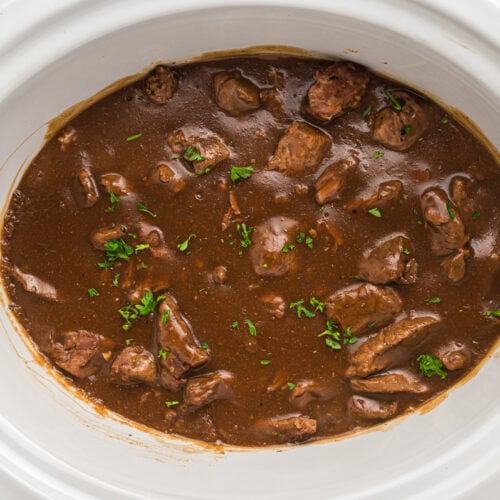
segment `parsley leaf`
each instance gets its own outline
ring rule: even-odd
[[[234,321],[231,325],[231,328],[236,329],[240,328],[239,327],[239,323],[238,321]]]
[[[97,297],[101,294],[94,288],[90,288],[89,287],[88,292],[89,297],[94,298],[92,297]]]
[[[433,298],[429,298],[425,299],[425,302],[428,303],[440,303],[441,301],[442,300],[438,297],[431,297]]]
[[[249,178],[252,174],[255,168],[251,165],[241,167],[233,165],[231,168],[230,174],[230,178],[233,183],[240,179],[245,179]]]
[[[140,316],[146,316],[153,312],[159,302],[165,299],[165,295],[161,295],[155,298],[152,291],[147,291],[141,299],[140,304],[130,304],[119,309],[118,312],[126,322],[121,326],[125,330],[130,329],[132,325],[131,321],[136,319]]]
[[[117,204],[120,200],[119,197],[116,196],[113,191],[110,191],[110,205],[106,210],[109,212],[114,212],[115,209]]]
[[[370,113],[372,109],[372,105],[370,104],[365,110],[362,115],[361,118],[363,120],[365,120]]]
[[[500,310],[487,310],[485,313],[486,316],[500,317]]]
[[[296,384],[292,382],[287,382],[287,385],[289,390],[293,390],[296,386]]]
[[[129,338],[125,340],[125,344],[128,346],[132,344],[134,342],[134,338]]]
[[[177,249],[181,252],[185,252],[188,248],[189,243],[191,239],[196,237],[196,234],[192,233],[191,233],[186,240],[185,240],[181,243],[177,245]]]
[[[441,123],[446,124],[449,122],[449,118],[445,113],[441,119]]]
[[[165,405],[168,409],[169,408],[173,406],[179,405],[180,403],[181,402],[174,400],[176,401],[165,401]]]
[[[191,162],[196,161],[204,161],[205,157],[201,155],[201,153],[199,149],[193,146],[189,146],[185,151],[182,156],[184,159]]]
[[[399,102],[393,95],[389,90],[385,90],[385,93],[386,95],[389,99],[393,107],[398,111],[400,111],[402,108],[401,104]]]
[[[250,234],[253,232],[254,228],[252,227],[247,228],[246,224],[242,223],[241,225],[237,223],[237,231],[241,237],[241,241],[240,242],[242,247],[245,248],[249,247],[252,243],[251,239],[250,238]]]
[[[409,255],[411,254],[410,250],[406,248],[403,248],[402,251],[404,254]]]
[[[143,203],[139,202],[138,202],[136,206],[139,211],[147,214],[154,218],[156,218],[157,215],[147,208]]]
[[[248,327],[250,335],[252,336],[256,336],[257,335],[257,331],[255,326],[251,320],[247,318],[244,320]],[[234,323],[233,324],[234,326]]]
[[[451,205],[449,202],[446,202],[446,206],[450,219],[453,220],[455,219],[455,215]]]
[[[320,301],[313,296],[310,299],[310,303],[312,307],[314,307],[316,312],[324,312],[325,308],[325,303]]]
[[[373,156],[376,160],[377,159],[384,157],[385,153],[384,152],[376,151]]]
[[[122,239],[112,239],[107,241],[104,245],[106,252],[105,258],[104,262],[98,263],[98,267],[107,268],[112,266],[116,260],[120,259],[129,260],[129,257],[134,253],[134,249],[129,245]]]
[[[142,251],[147,249],[151,246],[148,244],[139,244],[135,246],[134,253],[136,254],[140,251]]]
[[[262,359],[260,362],[260,364],[265,366],[270,364],[272,362],[268,359]]]
[[[163,313],[162,313],[161,317],[161,321],[164,325],[168,321],[170,317],[171,311],[172,310],[168,309]]]
[[[114,287],[118,287],[120,275],[119,273],[116,273],[113,278],[112,283],[112,284]]]
[[[351,332],[351,328],[349,325],[345,331],[339,331],[337,325],[331,321],[327,320],[326,323],[326,330],[317,335],[320,337],[325,337],[325,344],[333,350],[341,350],[343,344],[353,344],[358,341],[357,337],[353,336]]]
[[[427,354],[421,354],[417,359],[421,371],[424,376],[430,377],[433,375],[437,375],[441,377],[441,379],[445,379],[447,375],[446,371],[442,369],[443,365],[442,361],[438,358],[434,356]]]
[[[142,137],[143,134],[142,133],[139,133],[135,134],[126,138],[126,141],[129,142],[137,139],[141,137]]]
[[[161,349],[159,349],[158,353],[158,357],[166,361],[168,354],[165,350]]]
[[[295,248],[295,245],[291,243],[283,246],[282,251],[283,253],[287,253]]]
[[[304,299],[301,299],[297,301],[290,304],[289,308],[292,309],[296,309],[297,317],[302,319],[302,315],[303,315],[308,318],[316,317],[314,313],[310,311],[303,305],[305,301]]]
[[[368,210],[368,213],[377,218],[381,218],[383,216],[378,208],[373,208]]]

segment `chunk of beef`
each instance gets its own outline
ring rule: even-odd
[[[117,173],[108,173],[101,176],[100,181],[101,185],[105,188],[106,192],[109,193],[113,192],[117,196],[124,196],[128,195],[133,192],[133,188],[130,184],[128,180],[122,175]]]
[[[317,120],[324,122],[329,121],[345,112],[358,106],[365,92],[370,76],[369,72],[362,67],[350,62],[339,62],[315,73],[314,77],[315,83],[309,88],[308,92],[307,103],[305,107],[307,113]]]
[[[159,162],[155,169],[153,177],[161,184],[166,186],[171,192],[176,193],[180,192],[186,187],[188,180],[188,173],[182,165],[180,161],[173,160],[167,161]]]
[[[312,380],[300,380],[291,391],[288,398],[291,404],[301,410],[305,408],[310,402],[324,401],[332,399],[337,393],[336,389],[330,384],[323,382]]]
[[[239,71],[226,71],[215,74],[213,78],[213,84],[215,95],[215,101],[220,108],[230,115],[235,116],[239,116],[255,110],[259,108],[261,104],[258,87],[248,79],[243,77]]]
[[[465,231],[464,225],[456,207],[452,205],[450,201],[443,190],[438,188],[431,188],[424,192],[421,198],[422,209],[426,225],[430,233],[432,251],[439,256],[444,256],[462,248],[469,238]]]
[[[303,416],[294,415],[292,416],[283,416],[264,419],[257,421],[255,428],[260,437],[267,439],[276,439],[281,442],[297,442],[304,441],[312,437],[317,432],[317,420]]]
[[[89,208],[95,205],[99,198],[99,194],[97,185],[90,171],[86,168],[81,168],[78,173],[78,180],[80,184],[83,189],[83,207]]]
[[[386,369],[398,361],[408,353],[409,348],[415,347],[429,335],[432,331],[431,327],[439,323],[438,319],[432,316],[418,316],[420,317],[405,318],[388,326],[367,340],[354,351],[350,357],[350,364],[345,374],[349,377],[357,376],[364,377]],[[394,348],[403,348],[398,350]]]
[[[111,225],[111,226],[100,228],[92,232],[90,236],[90,239],[94,247],[99,250],[105,250],[105,244],[113,239],[118,239],[123,238],[126,234],[126,227],[122,225]]]
[[[451,179],[449,190],[451,199],[453,200],[454,204],[460,207],[468,205],[471,200],[472,182],[468,178],[460,176],[455,176]]]
[[[180,377],[181,378],[177,378],[171,373],[168,368],[162,367],[160,373],[160,382],[161,386],[165,388],[171,392],[176,393],[180,391],[185,385],[188,379]],[[170,359],[175,358],[175,356],[171,355]],[[183,365],[177,360],[177,361],[181,367]]]
[[[459,370],[467,368],[470,364],[472,356],[470,349],[458,342],[452,342],[442,346],[437,349],[436,355],[442,362],[447,371],[452,371]]]
[[[402,304],[401,300],[396,292],[390,288],[386,287],[380,287],[368,283],[341,290],[336,292],[326,299],[326,307],[327,315],[330,319],[339,323],[341,327],[345,330],[350,326],[352,334],[357,334],[363,332],[367,329],[369,324],[374,323],[377,327],[381,327],[389,323],[402,309]]]
[[[319,166],[330,149],[331,143],[331,138],[318,129],[303,122],[295,121],[280,139],[273,156],[269,161],[267,167],[268,170],[275,170],[289,174],[304,172],[307,169],[314,169]]]
[[[316,192],[315,198],[317,203],[321,205],[340,198],[340,192],[344,186],[347,172],[349,169],[359,164],[359,159],[355,156],[351,156],[348,158],[340,160],[328,166],[316,181],[314,185]]]
[[[250,254],[254,272],[260,276],[273,277],[282,276],[295,268],[297,264],[297,252],[292,251],[285,253],[282,251],[284,246],[294,241],[295,233],[298,227],[298,222],[292,219],[285,217],[276,216],[257,226],[254,231],[252,239],[253,243],[250,249]]]
[[[388,148],[397,151],[404,151],[411,147],[435,122],[437,117],[432,107],[422,99],[407,92],[401,91],[396,91],[391,93],[401,106],[400,110],[395,109],[394,105],[392,104],[384,108],[376,114],[373,126],[373,138],[378,141]]]
[[[413,252],[413,247],[409,239],[402,235],[390,236],[390,237],[378,242],[376,246],[364,253],[359,265],[359,275],[365,280],[375,284],[387,284],[393,282],[404,284],[415,283],[417,278],[417,261],[411,256]]]
[[[103,360],[102,354],[100,347],[103,337],[92,332],[83,330],[64,332],[61,336],[61,341],[53,343],[50,355],[57,366],[76,377],[82,379],[94,374],[99,370]]]
[[[346,209],[351,210],[355,210],[361,207],[368,209],[376,207],[380,208],[389,202],[401,196],[403,192],[403,186],[401,182],[397,180],[390,180],[392,181],[387,181],[380,184],[375,192],[367,198],[362,198],[356,199],[346,205]]]
[[[466,272],[466,261],[470,255],[470,250],[463,248],[454,254],[447,257],[442,261],[441,265],[445,272],[446,276],[449,281],[453,283],[457,283],[461,281],[465,276]]]
[[[207,130],[198,128],[190,128],[189,130],[179,129],[167,136],[167,142],[174,153],[190,163],[197,174],[201,174],[206,173],[207,169],[211,169],[221,162],[228,159],[230,155],[229,151],[219,136]]]
[[[156,381],[157,373],[157,367],[155,357],[151,352],[140,346],[130,346],[124,348],[118,355],[113,362],[110,369],[110,373],[111,379],[115,382],[123,384],[131,384],[140,383],[151,384]]]
[[[145,93],[149,100],[156,104],[164,104],[172,97],[178,86],[178,79],[170,69],[164,66],[157,66],[145,80]]]
[[[184,414],[190,413],[217,400],[226,399],[230,398],[232,394],[231,385],[234,378],[233,374],[224,370],[219,370],[214,372],[190,378],[187,382],[184,393],[184,402],[181,409]]]
[[[214,282],[219,284],[223,284],[226,282],[227,278],[227,268],[224,266],[218,266],[213,270],[212,274],[212,278]]]
[[[401,393],[424,394],[430,390],[429,386],[410,373],[401,371],[396,373],[383,374],[365,379],[355,379],[351,380],[351,385],[352,389],[358,392],[367,393],[392,394]]]
[[[348,410],[351,416],[356,419],[369,420],[385,420],[396,415],[398,411],[398,402],[394,401],[390,402],[386,401],[381,401],[356,395],[353,395],[348,402]]]
[[[64,128],[64,129],[58,137],[57,139],[60,145],[60,149],[63,151],[66,151],[71,143],[75,142],[77,138],[77,132],[75,128],[69,125]]]
[[[12,274],[23,288],[28,292],[37,295],[42,298],[51,301],[59,301],[58,293],[55,287],[52,285],[31,274],[22,272],[17,266],[12,266]]]
[[[274,292],[270,292],[260,297],[260,300],[266,304],[267,304],[269,312],[273,317],[278,319],[282,318],[285,314],[286,310],[286,304],[285,300]]]
[[[163,231],[157,226],[152,225],[143,220],[140,223],[138,227],[138,239],[143,243],[149,245],[149,250],[155,258],[167,258],[171,253],[165,241]]]

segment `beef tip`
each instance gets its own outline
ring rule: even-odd
[[[471,195],[472,185],[471,181],[467,178],[460,176],[455,176],[451,179],[449,190],[451,199],[453,200],[454,204],[460,207],[467,205],[471,200]]]
[[[145,221],[141,221],[138,227],[138,238],[142,243],[149,244],[149,250],[154,257],[161,259],[171,256],[171,252],[165,241],[163,231],[157,226],[152,225]]]
[[[253,243],[250,249],[250,254],[253,267],[256,274],[260,276],[273,277],[282,276],[295,268],[297,263],[297,252],[292,251],[285,253],[282,251],[284,246],[294,241],[295,233],[298,227],[298,222],[292,219],[285,217],[276,216],[257,226],[253,234]]]
[[[324,401],[332,399],[337,393],[336,389],[330,384],[313,380],[300,380],[291,391],[288,398],[291,404],[301,410],[305,408],[309,403],[319,401]]]
[[[230,398],[232,394],[231,386],[234,376],[230,372],[223,370],[219,370],[214,372],[190,378],[187,382],[184,393],[184,402],[181,410],[183,414],[190,413],[217,400],[226,399]]]
[[[171,70],[164,66],[157,66],[146,79],[145,84],[145,93],[149,100],[156,104],[165,104],[173,95],[177,88],[178,84],[177,78]]]
[[[428,103],[416,96],[403,91],[396,91],[391,93],[401,106],[401,110],[396,110],[392,104],[384,108],[376,114],[373,126],[373,138],[378,141],[388,148],[397,151],[404,151],[411,147],[422,135],[427,130],[433,125],[436,119],[435,113]]]
[[[161,184],[166,186],[171,192],[176,193],[180,192],[186,187],[188,180],[188,173],[179,161],[173,160],[167,161],[159,162],[155,169],[153,177]]]
[[[436,255],[441,256],[448,255],[463,247],[469,238],[465,231],[464,225],[456,207],[452,205],[450,201],[443,190],[438,188],[431,188],[424,193],[421,198],[422,209],[426,225],[430,233],[432,250]]]
[[[99,198],[99,194],[97,185],[90,171],[86,168],[82,168],[78,173],[78,180],[83,189],[84,198],[83,203],[84,207],[89,208],[93,206],[97,202]]]
[[[110,240],[123,238],[126,234],[126,230],[125,226],[121,225],[113,225],[98,229],[92,232],[90,236],[90,239],[94,247],[99,250],[105,250],[105,244],[109,242]]]
[[[326,307],[327,315],[330,319],[339,323],[341,327],[345,330],[350,327],[353,334],[364,332],[368,327],[369,324],[373,323],[378,327],[384,326],[394,319],[394,318],[402,309],[402,304],[401,300],[396,292],[390,288],[386,287],[380,287],[368,283],[338,291],[326,299]]]
[[[215,93],[215,101],[220,108],[230,115],[235,116],[239,116],[255,110],[259,108],[261,104],[258,87],[248,79],[243,77],[239,71],[226,71],[215,74],[213,78],[213,85]]]
[[[470,350],[462,344],[458,342],[452,342],[437,349],[436,355],[442,362],[447,371],[453,371],[467,368],[470,364],[472,356]]]
[[[108,173],[101,176],[100,181],[101,185],[105,188],[106,192],[109,193],[113,192],[116,196],[125,196],[129,194],[133,191],[133,188],[128,181],[123,175],[116,173]]]
[[[57,139],[60,145],[61,151],[66,151],[71,143],[75,142],[77,138],[77,132],[75,128],[69,125],[64,128],[64,129]]]
[[[280,296],[273,292],[270,292],[259,298],[261,301],[267,304],[269,312],[273,317],[278,319],[282,318],[285,314],[286,310],[286,303],[284,299]]]
[[[348,157],[350,158],[340,160],[328,166],[316,181],[314,185],[316,192],[315,198],[317,203],[321,205],[340,198],[339,194],[344,186],[347,172],[349,169],[359,164],[359,159],[354,156]]]
[[[213,270],[212,275],[213,281],[219,284],[223,284],[226,282],[227,278],[227,268],[224,266],[218,266]]]
[[[350,364],[345,374],[349,377],[357,376],[364,377],[386,369],[396,362],[400,361],[402,356],[406,355],[409,348],[415,346],[422,341],[432,332],[431,327],[439,323],[438,319],[432,316],[419,316],[421,317],[405,318],[390,325],[373,336],[372,336],[356,349],[350,356]],[[404,348],[399,350],[394,348]]]
[[[413,247],[409,239],[402,235],[397,235],[378,242],[376,246],[364,253],[359,265],[359,275],[365,280],[375,284],[387,284],[393,282],[403,284],[416,283],[417,265],[416,260],[411,256],[413,253]]]
[[[390,402],[386,401],[381,401],[356,395],[353,395],[348,402],[348,410],[351,416],[356,419],[371,420],[384,420],[392,417],[396,415],[398,411],[398,402],[394,401]]]
[[[273,156],[269,161],[267,167],[268,170],[275,170],[289,174],[304,172],[307,169],[314,169],[319,166],[330,149],[331,143],[331,138],[318,129],[303,122],[295,121],[280,139]]]
[[[317,420],[308,417],[295,415],[293,416],[282,416],[263,419],[256,422],[255,429],[260,436],[267,439],[276,439],[281,442],[297,442],[304,441],[312,437],[317,432]]]
[[[205,129],[193,128],[187,133],[183,129],[179,129],[167,136],[167,143],[175,154],[187,161],[191,164],[196,174],[201,174],[206,173],[207,169],[211,169],[221,162],[228,159],[230,155],[229,151],[219,136]]]
[[[180,391],[185,385],[188,379],[180,377],[181,378],[177,378],[166,368],[162,366],[160,373],[160,382],[161,386],[165,388],[171,392],[176,393]],[[171,355],[170,358],[175,358],[175,356]],[[179,362],[178,362],[180,366],[184,366]]]
[[[55,302],[59,301],[58,293],[55,287],[52,285],[31,274],[22,272],[17,266],[12,266],[12,275],[27,292],[35,294],[44,299]]]
[[[389,202],[401,196],[403,192],[403,186],[401,182],[397,180],[390,180],[392,181],[387,181],[380,184],[375,192],[367,198],[356,199],[346,205],[346,209],[351,210],[355,210],[361,207],[368,209],[376,207],[380,208]]]
[[[155,382],[157,375],[157,367],[154,355],[149,351],[140,346],[130,346],[123,349],[118,355],[113,362],[110,369],[110,375],[112,380],[119,383],[126,384],[144,383],[151,384]]]
[[[78,378],[82,379],[94,374],[100,369],[103,359],[100,347],[103,337],[94,333],[84,330],[64,332],[61,336],[61,341],[53,343],[50,354],[56,365],[65,371]]]
[[[319,121],[325,122],[329,121],[345,112],[358,106],[365,92],[370,76],[369,72],[362,67],[350,62],[339,62],[315,73],[314,78],[315,82],[309,89],[305,108],[308,114]]]
[[[351,380],[351,386],[354,391],[365,393],[392,394],[401,393],[423,394],[429,391],[429,387],[415,376],[409,373],[401,371],[394,373],[384,374],[364,379],[355,379]]]
[[[467,249],[460,249],[458,252],[445,258],[441,264],[441,265],[445,272],[447,279],[452,283],[457,283],[461,281],[465,276],[466,272],[466,261],[470,255],[470,251]]]

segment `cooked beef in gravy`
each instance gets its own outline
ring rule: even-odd
[[[414,410],[461,379],[496,345],[500,329],[500,170],[494,155],[471,133],[428,98],[353,63],[268,55],[226,58],[156,68],[144,78],[102,99],[73,119],[40,151],[15,190],[3,224],[1,273],[13,312],[47,359],[89,397],[128,418],[164,432],[209,442],[256,446],[300,442],[351,433]]]

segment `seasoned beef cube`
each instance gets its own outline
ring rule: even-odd
[[[402,309],[402,304],[401,300],[396,292],[390,288],[386,287],[380,287],[368,283],[341,290],[336,292],[326,299],[326,307],[327,315],[330,319],[339,323],[341,327],[345,330],[350,327],[353,334],[364,332],[368,327],[369,324],[374,323],[377,327],[381,327],[389,323]]]
[[[417,264],[415,259],[411,256],[413,252],[413,247],[409,239],[402,235],[397,235],[378,242],[376,246],[364,253],[359,265],[359,275],[365,280],[375,284],[387,284],[393,282],[404,284],[415,283],[417,278]]]
[[[177,378],[173,375],[170,372],[167,368],[162,367],[160,373],[160,382],[161,386],[174,393],[179,392],[185,385],[188,379],[184,378]],[[175,356],[170,355],[174,358]]]
[[[315,83],[309,88],[308,95],[308,101],[306,108],[307,113],[317,120],[324,122],[329,121],[345,112],[358,106],[365,92],[370,76],[369,72],[362,67],[350,62],[341,62],[330,66],[322,70],[317,71],[314,76]]]
[[[436,355],[442,362],[446,370],[453,371],[467,368],[470,364],[472,356],[470,350],[462,344],[457,342],[451,342],[451,343],[444,345],[437,349]]]
[[[314,185],[316,192],[315,198],[317,203],[321,205],[334,200],[339,199],[339,194],[343,187],[344,187],[346,174],[349,169],[359,164],[359,159],[354,156],[348,157],[350,158],[340,160],[328,166],[316,181]]]
[[[444,270],[448,280],[453,283],[457,283],[461,281],[464,277],[466,272],[466,258],[467,260],[471,252],[467,249],[460,249],[458,252],[445,258],[441,264],[441,265]]]
[[[21,285],[27,292],[35,294],[44,299],[57,302],[59,300],[58,293],[55,287],[52,285],[31,274],[22,272],[17,266],[12,266],[12,274]]]
[[[187,382],[184,393],[184,402],[181,411],[185,414],[190,413],[217,400],[226,399],[230,398],[232,393],[231,386],[234,376],[230,372],[223,370],[219,370],[214,372],[190,378]]]
[[[314,169],[320,165],[331,146],[331,139],[325,133],[314,127],[303,122],[294,121],[279,141],[273,156],[269,161],[267,167],[268,170],[275,170],[289,174],[304,172],[307,169]]]
[[[394,401],[390,402],[386,401],[381,401],[356,395],[353,395],[348,402],[348,410],[351,416],[357,419],[372,420],[384,420],[392,417],[396,415],[398,411],[398,402]]]
[[[125,226],[121,225],[113,225],[98,229],[92,232],[90,236],[90,239],[94,247],[99,250],[105,250],[105,244],[113,239],[118,239],[123,238],[126,234],[126,230]]]
[[[90,171],[86,168],[81,168],[78,174],[78,178],[79,182],[83,189],[84,198],[83,201],[83,207],[89,208],[93,206],[97,202],[99,198],[99,194],[97,185]]]
[[[235,116],[239,116],[255,110],[259,108],[261,104],[258,87],[248,79],[243,77],[239,71],[226,71],[215,74],[213,78],[213,85],[215,93],[215,101],[220,108],[230,115]]]
[[[157,367],[154,355],[151,352],[140,346],[130,346],[125,348],[120,352],[111,365],[110,372],[111,379],[115,382],[126,384],[144,383],[151,384],[155,382],[157,375]]]
[[[288,398],[291,404],[301,410],[305,408],[309,403],[319,401],[324,401],[332,399],[337,393],[335,387],[330,384],[313,380],[300,380],[291,391]]]
[[[123,175],[116,173],[108,173],[101,176],[100,181],[101,185],[105,188],[106,192],[109,193],[113,192],[116,196],[125,196],[131,193],[133,189],[129,182]]]
[[[397,180],[392,180],[381,183],[372,195],[365,199],[362,198],[354,200],[346,205],[347,210],[355,210],[361,207],[368,209],[376,207],[379,208],[383,206],[387,203],[399,197],[403,191],[403,186],[401,182]]]
[[[438,188],[432,188],[425,191],[421,198],[422,208],[427,227],[430,233],[432,250],[436,255],[441,256],[448,255],[462,248],[470,237],[465,232],[464,225],[457,209],[453,206],[443,190]]]
[[[188,173],[179,161],[172,160],[170,161],[159,162],[154,171],[154,178],[161,184],[166,186],[171,192],[176,193],[180,192],[186,187],[188,180]]]
[[[165,104],[173,95],[177,88],[178,84],[177,78],[170,69],[164,66],[157,66],[147,78],[145,82],[145,94],[154,104]]]
[[[58,366],[65,371],[78,378],[82,379],[94,374],[100,369],[103,359],[100,347],[103,337],[92,332],[83,330],[63,332],[61,342],[57,342],[53,343],[50,355]]]
[[[293,415],[295,416],[284,416],[262,419],[256,422],[255,428],[260,437],[277,439],[281,442],[298,442],[307,440],[315,434],[317,430],[317,424],[316,420],[308,417]]]
[[[253,243],[250,249],[250,254],[254,272],[260,276],[273,277],[282,276],[295,268],[297,263],[297,252],[291,251],[287,253],[283,252],[283,248],[294,240],[298,226],[298,222],[290,218],[277,216],[270,219],[256,227],[252,236]]]
[[[401,106],[401,110],[396,110],[392,104],[384,108],[376,114],[373,126],[373,138],[378,141],[388,148],[397,151],[404,151],[411,147],[422,135],[427,130],[433,125],[437,118],[434,111],[425,101],[418,97],[407,92],[401,91],[396,91],[391,93]]]
[[[279,319],[285,316],[286,308],[286,303],[284,299],[279,295],[274,292],[270,292],[259,298],[261,301],[268,305],[268,309],[270,314],[275,318]]]
[[[471,200],[471,193],[472,183],[468,178],[460,176],[455,176],[451,179],[449,190],[451,198],[455,205],[461,207],[468,204]]]
[[[383,374],[365,379],[355,379],[351,380],[351,385],[352,389],[358,392],[367,393],[392,394],[401,393],[424,394],[431,389],[427,385],[411,374],[406,372],[401,371],[396,373]]]
[[[214,282],[220,284],[224,284],[227,280],[227,268],[224,266],[218,266],[213,270],[212,274],[212,278]]]
[[[437,318],[430,316],[420,316],[422,317],[405,318],[388,326],[367,340],[354,351],[350,357],[350,364],[345,374],[349,377],[357,376],[364,377],[386,369],[399,360],[408,352],[408,348],[416,346],[428,336],[432,331],[431,327],[440,322]],[[404,348],[398,350],[393,348]]]
[[[206,173],[207,169],[211,169],[221,162],[228,159],[230,155],[229,151],[219,136],[205,129],[195,128],[184,129],[179,129],[167,136],[167,143],[175,154],[187,161],[191,164],[196,174],[201,174]]]

